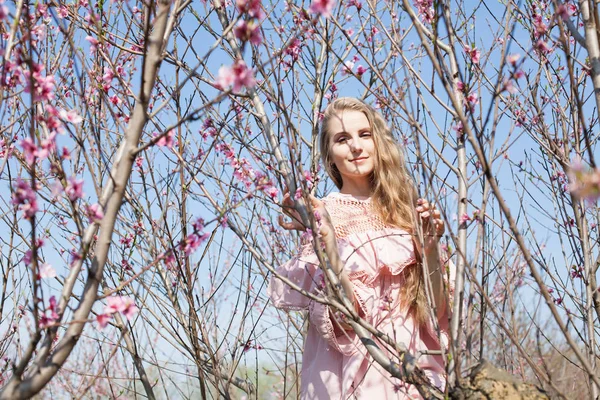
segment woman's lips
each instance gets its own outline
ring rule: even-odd
[[[360,158],[356,158],[349,161],[355,163],[357,162],[360,162],[365,160],[369,158],[367,157],[358,157]]]

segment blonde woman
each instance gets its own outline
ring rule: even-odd
[[[339,190],[320,200],[312,198],[313,207],[322,215],[320,234],[326,245],[336,246],[343,262],[343,271],[337,271],[343,287],[361,317],[396,341],[404,343],[413,354],[428,350],[440,350],[440,345],[430,320],[422,269],[419,261],[426,257],[439,324],[444,330],[447,325],[447,301],[444,297],[438,242],[445,229],[438,210],[426,201],[416,198],[416,189],[406,168],[403,154],[381,115],[370,106],[355,98],[338,98],[327,107],[322,122],[320,137],[322,161],[329,175]],[[371,359],[357,336],[341,315],[322,303],[311,301],[275,277],[270,281],[269,294],[275,306],[283,309],[308,311],[309,326],[304,345],[301,380],[301,398],[306,399],[345,399],[349,398],[382,399],[420,398],[415,388],[392,377]],[[277,272],[309,292],[319,295],[326,295],[324,276],[311,243],[306,243],[295,258],[278,268]],[[441,356],[422,355],[417,362],[436,386],[442,387],[445,379]],[[304,230],[288,193],[283,200],[284,212],[293,219],[287,223],[280,216],[280,225],[286,229]],[[414,237],[417,231],[413,223],[415,210],[425,236],[424,250],[416,250]]]

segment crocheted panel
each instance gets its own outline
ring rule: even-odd
[[[323,199],[326,208],[331,218],[335,230],[336,238],[343,239],[350,235],[370,231],[378,231],[387,228],[391,228],[391,226],[385,224],[381,217],[374,212],[370,199],[363,200],[357,199],[351,196],[338,193],[332,193]]]

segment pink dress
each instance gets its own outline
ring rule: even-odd
[[[367,321],[375,327],[406,346],[414,356],[420,350],[440,350],[440,343],[431,326],[417,326],[408,311],[400,307],[399,289],[403,283],[403,270],[416,267],[412,236],[403,230],[386,226],[378,216],[371,211],[370,200],[358,200],[352,196],[339,193],[333,193],[322,199],[334,225],[340,255],[352,283],[361,313]],[[309,326],[304,345],[301,379],[301,399],[337,399],[360,398],[378,400],[420,398],[416,388],[392,377],[375,362],[371,358],[354,332],[341,330],[332,319],[328,306],[310,300],[273,276],[268,289],[269,295],[276,307],[287,310],[308,310]],[[311,293],[324,295],[324,278],[311,244],[305,244],[299,255],[277,268],[277,272]],[[435,385],[443,389],[445,378],[442,356],[421,355],[417,362]],[[448,321],[446,317],[440,319],[440,325],[444,330]],[[376,340],[382,349],[387,346]]]

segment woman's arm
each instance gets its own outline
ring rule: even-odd
[[[444,295],[443,282],[443,269],[440,262],[439,245],[439,241],[445,230],[445,226],[440,213],[433,205],[423,199],[418,199],[415,210],[419,216],[418,221],[421,225],[424,237],[424,250],[420,249],[420,240],[415,240],[417,250],[426,264],[429,277],[431,283],[433,299],[438,315],[442,315],[446,307],[446,299]]]
[[[339,258],[337,242],[335,235],[335,231],[329,215],[322,201],[311,195],[310,198],[312,207],[315,213],[318,213],[319,231],[320,235],[325,247],[325,251],[331,263],[332,268],[338,279],[345,294],[352,304],[356,303],[352,284],[346,272],[343,267],[343,264]],[[285,229],[303,231],[307,228],[302,224],[299,214],[294,209],[294,203],[288,191],[285,191],[282,204],[283,212],[292,218],[292,222],[285,222],[281,214],[279,218],[279,225]]]

